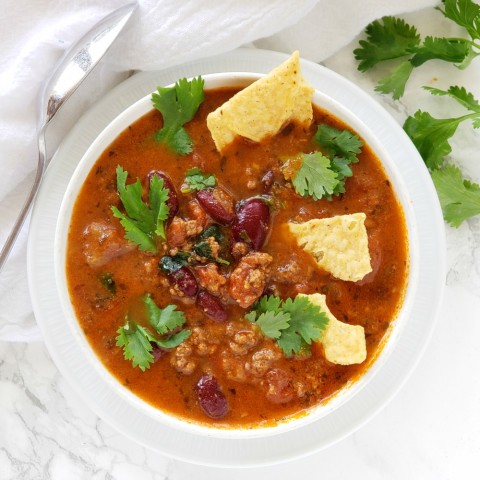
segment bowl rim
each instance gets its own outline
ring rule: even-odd
[[[118,379],[111,374],[96,354],[81,330],[71,303],[65,276],[66,238],[75,201],[83,182],[100,155],[123,130],[151,109],[150,94],[145,96],[127,108],[103,129],[84,154],[69,182],[61,206],[55,234],[54,247],[54,258],[55,278],[63,312],[77,343],[94,368],[113,389],[134,406],[170,427],[198,435],[215,436],[221,438],[250,438],[276,435],[298,428],[316,421],[339,407],[364,387],[382,367],[395,345],[412,308],[413,296],[418,279],[418,237],[415,216],[412,210],[412,201],[397,167],[374,132],[355,115],[336,100],[316,89],[313,96],[313,102],[342,120],[363,138],[379,159],[384,168],[403,211],[407,230],[409,267],[407,273],[407,282],[401,306],[380,346],[380,351],[360,377],[344,387],[326,401],[311,408],[307,413],[292,417],[273,426],[264,426],[252,428],[219,428],[190,421],[164,412],[139,397],[122,385]],[[243,86],[265,75],[252,72],[226,72],[202,75],[206,89],[222,86]]]

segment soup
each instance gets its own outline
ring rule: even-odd
[[[100,361],[128,389],[153,406],[182,419],[223,428],[248,428],[272,425],[321,404],[362,375],[381,349],[382,341],[403,300],[408,267],[406,226],[402,210],[381,164],[368,145],[363,145],[357,160],[350,165],[352,175],[344,178],[344,191],[318,199],[298,193],[290,178],[298,154],[322,151],[315,139],[318,125],[352,133],[349,127],[327,112],[315,107],[310,127],[291,120],[277,133],[257,143],[238,137],[219,154],[206,124],[207,115],[229,100],[239,89],[225,88],[208,91],[193,119],[184,125],[195,146],[190,153],[180,155],[158,140],[157,133],[163,126],[162,114],[154,109],[127,128],[101,155],[86,179],[75,204],[68,237],[66,274],[71,298],[81,328]],[[317,260],[294,235],[288,225],[353,214],[364,213],[371,270],[358,281],[342,280],[320,266]],[[301,327],[294,332],[279,326],[286,316],[293,322],[292,308],[288,311],[287,299],[304,298],[299,295],[324,294],[330,314],[344,324],[362,326],[367,360],[349,364],[328,360],[321,338],[332,321],[317,309],[316,335],[305,341]],[[138,177],[144,204],[155,201],[149,195],[153,178],[169,191],[168,215],[152,252],[125,238],[125,225],[119,219],[125,210],[119,197],[119,165],[130,186]],[[149,314],[158,320],[171,304],[170,315],[181,312],[185,322],[172,328],[161,342],[149,323]],[[144,362],[125,348],[126,325],[136,329],[136,341],[146,341]],[[266,319],[273,319],[277,330],[265,328]],[[276,309],[266,312],[268,301],[276,303]],[[112,205],[120,213],[114,216]]]

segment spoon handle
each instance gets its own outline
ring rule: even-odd
[[[5,263],[27,216],[38,190],[45,171],[46,161],[45,134],[45,129],[43,128],[38,134],[38,149],[39,153],[36,173],[34,182],[27,198],[24,203],[24,204],[0,253],[0,272]]]

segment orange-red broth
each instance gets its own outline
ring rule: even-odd
[[[340,366],[326,361],[320,344],[314,344],[310,357],[282,358],[275,363],[275,367],[286,371],[293,382],[304,382],[306,393],[285,403],[274,403],[265,396],[265,383],[257,378],[241,381],[228,379],[222,368],[222,353],[232,338],[225,335],[226,324],[219,324],[204,316],[195,305],[171,297],[163,275],[157,267],[161,254],[154,256],[134,250],[111,261],[103,267],[94,270],[87,264],[83,249],[83,232],[91,222],[106,222],[120,229],[118,220],[112,217],[111,206],[120,204],[116,190],[116,166],[120,165],[129,172],[129,184],[137,177],[143,180],[152,169],[160,169],[168,174],[179,194],[181,215],[192,196],[179,193],[187,169],[197,166],[206,172],[215,174],[219,184],[238,200],[263,193],[259,180],[269,170],[278,171],[279,157],[319,149],[313,142],[316,125],[323,123],[342,129],[348,127],[327,112],[315,107],[312,127],[307,130],[291,123],[274,137],[258,144],[240,139],[234,142],[224,155],[217,153],[206,125],[206,116],[235,93],[235,89],[219,89],[206,92],[206,98],[195,117],[186,127],[194,142],[193,152],[185,156],[176,155],[154,140],[154,134],[162,125],[161,113],[153,110],[129,126],[102,154],[87,177],[75,205],[68,238],[67,275],[71,298],[80,324],[92,348],[109,371],[126,387],[153,406],[181,418],[228,427],[249,427],[271,424],[286,417],[300,413],[332,396],[348,382],[360,376],[378,352],[384,335],[401,304],[404,292],[408,265],[406,228],[403,213],[379,160],[367,145],[363,147],[359,163],[352,165],[353,177],[346,180],[346,193],[330,201],[299,197],[287,183],[274,190],[284,205],[272,217],[268,239],[262,250],[273,256],[272,272],[296,261],[305,274],[292,284],[277,282],[275,286],[284,298],[293,297],[298,293],[325,293],[330,310],[339,320],[365,327],[368,359],[362,365]],[[171,366],[168,353],[144,373],[124,359],[122,349],[115,345],[115,338],[128,310],[139,309],[139,298],[148,291],[160,307],[174,302],[187,316],[186,328],[198,326],[209,331],[220,343],[214,355],[196,357],[197,366],[191,375],[182,375]],[[284,227],[287,221],[303,221],[355,212],[365,212],[373,272],[357,283],[341,281],[318,269],[310,257],[297,246]],[[193,386],[205,371],[215,375],[229,403],[229,413],[221,420],[211,420],[199,407]],[[117,294],[111,299],[98,278],[103,271],[112,274],[117,286]],[[226,305],[230,319],[241,320],[246,312],[232,301]],[[257,348],[274,346],[274,341],[263,337]],[[254,189],[246,188],[250,179],[258,184]],[[233,359],[244,363],[250,351],[245,358]]]

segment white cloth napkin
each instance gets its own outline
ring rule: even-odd
[[[382,16],[407,12],[438,4],[437,0],[295,0],[241,0],[199,0],[195,1],[159,0],[139,0],[139,7],[108,57],[111,67],[119,71],[135,69],[161,69],[197,58],[218,54],[252,42],[259,47],[288,52],[298,49],[303,57],[318,62],[330,56],[353,39],[371,21]],[[65,50],[101,18],[129,0],[84,0],[80,2],[67,2],[56,0],[3,0],[0,25],[0,241],[2,246],[33,180],[37,156],[35,135],[36,103],[39,88]],[[30,303],[27,282],[26,258],[27,222],[7,263],[0,275],[0,341],[32,341],[41,339]],[[56,288],[52,285],[43,288]]]

